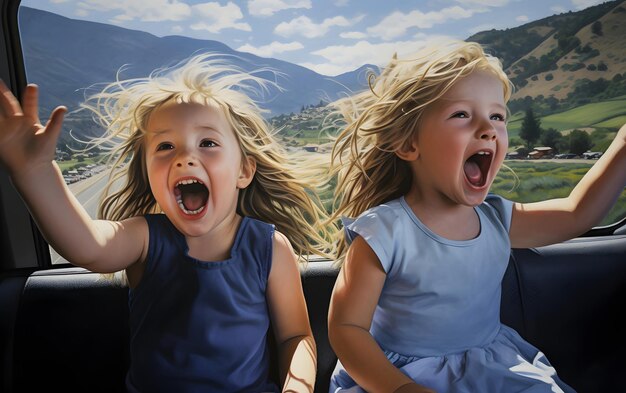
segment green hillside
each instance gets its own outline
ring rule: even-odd
[[[615,99],[608,100],[601,102],[586,104],[564,112],[552,114],[541,118],[541,127],[544,129],[553,128],[559,131],[568,131],[577,128],[599,128],[603,129],[616,130],[626,122],[626,97],[622,96]],[[509,122],[508,127],[510,137],[517,137],[523,120],[523,113],[519,112],[512,116]]]

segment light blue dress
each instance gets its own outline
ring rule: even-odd
[[[370,332],[390,361],[413,380],[438,392],[482,392],[574,392],[572,388],[561,381],[543,353],[526,341],[516,331],[500,323],[501,282],[509,261],[510,245],[508,234],[512,211],[512,202],[490,193],[484,203],[474,208],[480,220],[481,230],[476,238],[465,241],[448,240],[432,232],[417,218],[402,197],[366,211],[353,222],[346,225],[348,241],[361,235],[377,255],[387,276],[373,319]],[[339,361],[330,382],[330,392],[362,392]]]

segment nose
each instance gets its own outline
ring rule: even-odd
[[[487,120],[482,122],[479,126],[477,134],[478,138],[482,140],[491,141],[495,140],[497,137],[497,132],[491,121]]]
[[[180,168],[185,166],[192,167],[197,166],[197,161],[193,154],[187,150],[183,151],[182,150],[176,159],[176,164],[175,165]]]
[[[490,127],[490,128],[482,130],[480,134],[480,139],[490,141],[495,140],[497,135],[495,129],[492,128],[494,127]]]

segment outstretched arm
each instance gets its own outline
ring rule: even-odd
[[[271,318],[279,354],[279,368],[283,392],[313,392],[315,384],[317,355],[315,342],[311,331],[306,304],[303,293],[296,257],[288,240],[282,233],[274,232],[272,265],[268,281],[267,294]]]
[[[351,244],[333,290],[329,312],[329,337],[332,347],[348,373],[364,390],[374,392],[419,392],[426,393],[432,391],[415,383],[390,362],[369,332],[374,312],[385,281],[386,275],[376,255],[364,239],[359,236]]]
[[[0,84],[0,163],[7,169],[12,182],[26,203],[32,215],[46,239],[58,253],[74,264],[99,272],[112,272],[124,269],[140,259],[147,240],[147,225],[141,217],[119,222],[92,220],[65,184],[60,170],[54,160],[57,141],[66,109],[62,107],[56,108],[45,126],[40,123],[38,115],[38,88],[34,85],[26,86],[22,106],[1,81]]]
[[[612,207],[626,184],[626,124],[618,132],[614,140],[605,153],[585,175],[575,187],[567,198],[554,199],[540,202],[523,204],[515,204],[511,221],[510,236],[512,247],[519,248],[536,247],[560,242],[580,235],[599,223]]]

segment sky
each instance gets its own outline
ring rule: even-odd
[[[323,75],[333,76],[354,70],[364,64],[384,66],[395,52],[400,56],[416,51],[427,43],[450,39],[464,40],[479,31],[512,28],[553,15],[571,11],[576,11],[605,2],[601,0],[418,0],[258,0],[236,1],[176,0],[22,0],[21,5],[48,11],[71,18],[111,24],[130,29],[148,32],[157,36],[180,35],[199,39],[219,41],[236,50],[287,61],[309,68]]]

